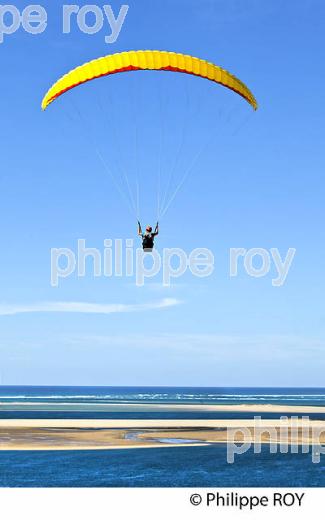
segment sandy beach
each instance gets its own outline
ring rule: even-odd
[[[303,444],[310,445],[316,442],[325,443],[325,421],[311,421],[307,419],[284,420],[274,419],[270,420],[264,419],[256,422],[252,419],[212,420],[107,420],[91,419],[87,420],[55,419],[42,420],[26,419],[0,420],[0,450],[91,450],[188,446],[208,445],[213,443],[238,442],[284,443],[299,445]]]

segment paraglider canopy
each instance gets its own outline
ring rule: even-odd
[[[73,113],[77,114],[78,128],[86,133],[86,145],[92,145],[99,161],[112,180],[133,216],[140,220],[140,196],[146,199],[146,207],[156,200],[157,220],[161,221],[210,142],[216,135],[209,125],[201,122],[204,115],[205,97],[199,87],[197,110],[194,103],[191,111],[188,92],[183,88],[183,84],[194,83],[200,87],[199,82],[191,81],[193,76],[209,80],[206,85],[211,103],[207,122],[212,121],[224,135],[224,125],[232,119],[232,111],[227,115],[223,109],[218,111],[218,100],[226,98],[228,90],[236,93],[234,104],[242,105],[243,111],[247,108],[240,98],[244,99],[255,111],[258,107],[256,99],[248,87],[239,79],[218,65],[196,57],[179,53],[155,50],[133,50],[110,55],[96,59],[79,66],[60,78],[49,90],[42,101],[42,109],[46,110],[49,105],[68,91],[73,90],[73,101],[85,92],[89,93],[92,89],[74,89],[78,86],[99,78],[120,73],[135,71],[168,71],[172,77],[173,95],[163,96],[157,87],[146,91],[145,104],[141,103],[141,90],[130,86],[128,75],[124,75],[128,89],[121,95],[123,83],[122,77],[116,83],[112,77],[103,90],[103,100],[100,99],[100,81],[93,90],[95,98],[90,102],[82,103],[80,109],[72,103]],[[126,126],[123,122],[123,117],[114,118],[115,107],[122,108],[129,115]],[[144,81],[151,75],[144,73],[134,77],[134,84],[138,78],[143,80],[142,89],[151,82]],[[174,88],[179,79],[182,85],[180,99],[176,98]],[[107,92],[112,85],[112,92],[117,92],[117,99],[113,102],[107,98]],[[127,103],[134,94],[133,109],[124,109]],[[195,136],[201,135],[203,142],[195,138],[186,140],[192,131]],[[164,83],[163,78],[158,77],[155,84],[160,86]],[[119,125],[121,138],[116,130],[116,124]],[[214,85],[219,85],[225,89],[215,89]],[[222,96],[215,96],[215,90],[220,94],[224,91]],[[145,180],[141,185],[140,178],[141,174]],[[95,109],[97,105],[99,110],[97,118]],[[150,109],[154,117],[147,116]],[[156,179],[153,178],[152,172],[156,172]],[[153,197],[153,189],[158,192]],[[193,84],[192,93],[196,89]]]
[[[88,81],[101,77],[109,75],[128,71],[145,70],[170,71],[185,73],[201,77],[222,85],[232,90],[241,96],[256,110],[258,106],[255,98],[252,93],[245,84],[229,72],[219,66],[204,60],[187,55],[172,52],[147,50],[143,51],[139,50],[119,53],[96,59],[76,68],[58,80],[50,89],[42,101],[42,109],[44,110],[56,99],[69,90]]]

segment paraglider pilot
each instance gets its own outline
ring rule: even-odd
[[[142,244],[144,251],[149,252],[153,251],[154,245],[154,241],[155,237],[159,234],[159,223],[157,222],[155,229],[155,231],[153,231],[152,227],[148,225],[144,234],[142,230],[140,222],[138,220],[138,235],[141,236],[142,240]]]

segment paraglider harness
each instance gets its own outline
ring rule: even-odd
[[[151,232],[143,235],[142,245],[144,250],[152,250],[154,246],[154,239]]]
[[[147,232],[143,234],[142,231],[140,222],[138,222],[139,228],[139,234],[141,234],[142,240],[142,246],[144,250],[150,252],[153,250],[154,246],[154,238],[158,233],[158,221],[154,232]]]

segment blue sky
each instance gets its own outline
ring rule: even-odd
[[[108,27],[96,35],[84,35],[75,26],[69,36],[61,33],[61,2],[43,2],[49,17],[47,32],[35,37],[21,31],[7,37],[0,47],[1,64],[1,152],[0,199],[2,247],[0,278],[0,368],[2,384],[269,386],[322,386],[325,362],[324,305],[324,148],[323,144],[324,96],[324,4],[320,0],[302,2],[272,0],[130,1],[129,11],[116,44],[105,44]],[[103,249],[104,238],[135,238],[135,222],[96,155],[93,140],[99,144],[116,178],[120,166],[134,176],[136,130],[143,224],[155,220],[157,157],[163,128],[163,176],[167,176],[176,160],[175,179],[180,179],[199,150],[204,149],[187,180],[162,222],[157,248],[180,247],[189,252],[198,247],[210,247],[215,257],[215,271],[209,278],[199,279],[187,274],[168,288],[163,288],[159,277],[138,288],[130,278],[93,278],[90,265],[85,279],[73,275],[54,288],[50,284],[50,248],[70,248],[75,252],[78,238],[84,238],[88,246]],[[237,95],[197,78],[169,73],[133,73],[104,78],[66,94],[42,114],[40,101],[51,84],[67,71],[91,59],[114,52],[144,48],[173,50],[205,58],[225,67],[247,83],[259,101],[260,109],[255,113]],[[274,268],[266,278],[250,278],[241,267],[237,278],[229,278],[229,248],[278,248],[284,257],[290,246],[298,250],[284,286],[273,287]],[[84,312],[69,312],[76,302]],[[113,1],[115,13],[121,4]]]

